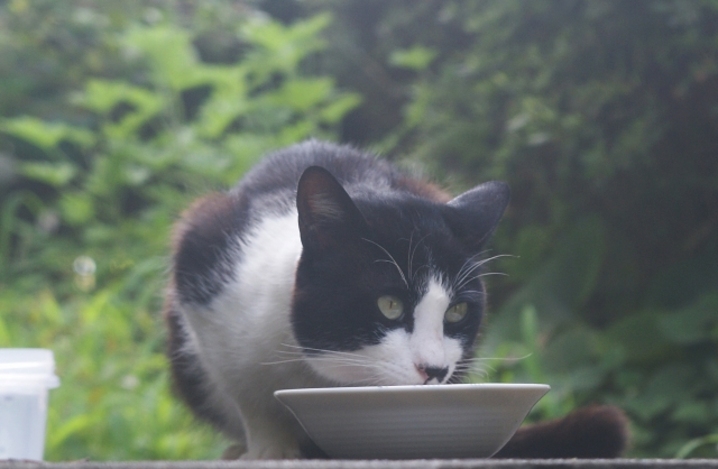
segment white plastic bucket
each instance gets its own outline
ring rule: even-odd
[[[42,460],[44,447],[47,412],[47,390],[59,386],[59,379],[54,373],[55,364],[52,351],[44,349],[18,349],[0,349],[0,459],[19,459]]]

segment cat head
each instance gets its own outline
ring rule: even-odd
[[[473,352],[485,307],[485,291],[481,279],[483,246],[495,229],[508,203],[510,191],[505,183],[491,182],[480,185],[445,203],[438,203],[403,192],[354,193],[354,199],[329,172],[319,167],[311,167],[304,172],[298,185],[297,205],[303,250],[297,270],[292,315],[293,333],[312,368],[322,376],[342,385],[394,385],[443,383],[460,376]]]

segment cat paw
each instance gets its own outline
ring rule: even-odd
[[[222,460],[236,460],[241,458],[247,451],[246,447],[244,443],[236,443],[226,448],[221,457]]]
[[[248,460],[263,460],[286,459],[298,459],[302,458],[302,454],[298,446],[279,446],[272,444],[266,445],[251,445],[247,452],[241,455],[239,459]]]

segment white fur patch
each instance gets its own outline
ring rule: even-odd
[[[309,371],[294,340],[289,316],[296,268],[302,249],[296,211],[279,216],[269,214],[242,240],[242,249],[236,269],[235,278],[207,307],[196,307],[184,312],[196,334],[199,355],[216,389],[220,390],[213,399],[215,406],[222,409],[227,417],[233,421],[239,410],[245,431],[251,457],[283,457],[286,451],[296,451],[286,441],[296,441],[293,435],[301,434],[294,421],[273,397],[273,390],[285,388],[322,387],[330,384]]]
[[[445,367],[447,359],[445,347],[443,341],[444,335],[443,331],[444,315],[450,304],[450,297],[447,291],[436,277],[431,277],[426,292],[415,308],[414,315],[414,330],[410,342],[410,346],[416,366]]]

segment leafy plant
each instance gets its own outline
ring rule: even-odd
[[[307,136],[334,136],[380,150],[463,188],[492,177],[509,181],[514,199],[495,237],[495,253],[512,254],[489,264],[507,277],[489,277],[490,309],[480,357],[488,376],[477,373],[476,379],[549,382],[553,387],[531,418],[550,418],[589,402],[614,403],[626,409],[634,427],[634,456],[714,457],[718,406],[713,395],[718,374],[715,358],[718,261],[715,110],[717,10],[712,0],[607,0],[599,3],[582,0],[390,1],[177,2],[173,0],[70,2],[12,0],[0,4],[0,308],[0,345],[52,347],[56,353],[64,385],[52,393],[48,454],[51,459],[217,457],[223,443],[200,430],[188,431],[189,416],[167,392],[158,313],[171,222],[194,195],[229,185],[264,151]],[[257,10],[257,4],[285,22],[279,24]],[[359,96],[337,92],[337,86],[357,90]]]
[[[84,69],[81,85],[66,103],[89,124],[29,116],[6,117],[0,120],[0,144],[12,150],[16,181],[2,200],[0,234],[0,310],[11,312],[0,319],[0,347],[40,346],[54,350],[63,386],[51,392],[46,456],[50,460],[95,459],[171,459],[218,458],[223,440],[195,423],[169,390],[168,368],[164,354],[160,296],[164,286],[171,223],[197,194],[231,186],[262,153],[310,137],[331,138],[337,122],[360,100],[356,95],[338,92],[331,79],[302,72],[306,59],[324,46],[319,34],[331,19],[325,14],[284,26],[248,9],[235,34],[245,53],[232,63],[205,63],[195,44],[197,32],[168,20],[171,9],[150,24],[140,21],[127,24],[116,43],[134,79],[104,78]],[[89,9],[89,13],[101,15],[106,11]]]
[[[509,275],[490,281],[491,312],[482,356],[499,358],[489,380],[543,380],[553,385],[552,397],[537,413],[549,417],[590,402],[613,402],[627,410],[635,431],[633,456],[717,456],[711,443],[718,420],[718,408],[709,390],[714,382],[718,269],[718,226],[715,216],[718,198],[714,95],[718,72],[715,59],[718,11],[714,2],[637,1],[500,1],[431,3],[439,22],[424,21],[421,31],[406,24],[381,44],[403,41],[402,50],[415,45],[438,52],[431,63],[409,85],[393,82],[412,97],[404,108],[404,121],[382,142],[385,148],[412,161],[419,159],[432,171],[465,186],[487,179],[505,179],[512,187],[512,202],[495,238],[496,253],[513,255],[494,262],[492,269]],[[394,11],[377,19],[376,31],[400,16]]]

